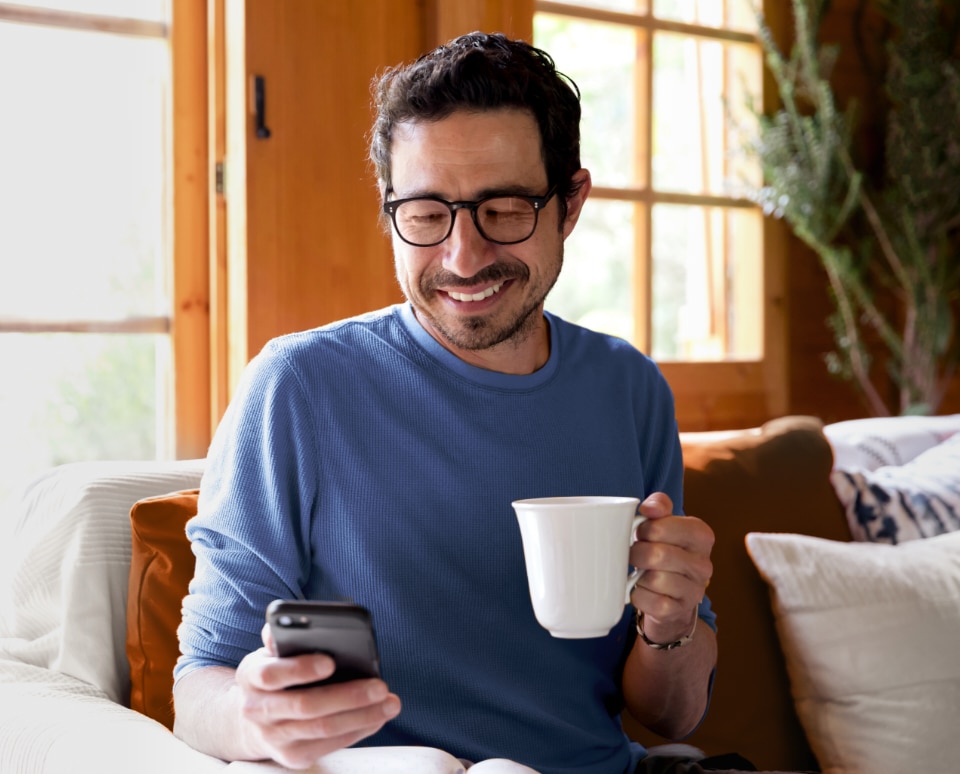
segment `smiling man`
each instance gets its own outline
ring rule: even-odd
[[[546,362],[549,351],[548,327],[542,313],[544,302],[561,271],[564,240],[572,231],[591,185],[587,170],[576,171],[573,190],[564,208],[547,182],[536,121],[529,111],[507,107],[479,113],[460,111],[440,121],[399,123],[392,141],[390,186],[385,190],[385,208],[394,221],[394,251],[398,279],[421,324],[438,341],[467,363],[507,373],[532,373]],[[547,226],[537,229],[542,216]]]
[[[591,189],[590,174],[579,166],[579,94],[542,50],[501,36],[472,33],[383,75],[374,88],[377,112],[370,145],[405,304],[271,341],[249,366],[211,445],[196,518],[187,526],[198,564],[184,607],[175,689],[176,733],[199,749],[226,759],[270,759],[299,768],[348,745],[432,745],[465,760],[509,758],[544,773],[700,772],[705,762],[658,759],[624,736],[619,719],[624,709],[662,736],[679,737],[693,730],[706,710],[716,653],[713,613],[704,594],[711,575],[712,530],[699,519],[682,515],[682,462],[671,393],[655,364],[627,343],[568,323],[544,311],[544,301],[562,269],[564,241],[574,229]],[[519,531],[511,504],[515,499],[583,494],[637,496],[645,516],[629,559],[643,574],[619,623],[604,637],[568,641],[553,637],[537,623],[531,606]],[[279,659],[262,624],[266,605],[275,598],[350,600],[372,611],[384,678],[305,687],[334,673],[334,661],[322,653]]]

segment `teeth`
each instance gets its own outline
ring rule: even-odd
[[[501,289],[503,283],[499,283],[486,289],[485,291],[473,294],[465,294],[452,291],[448,291],[448,295],[455,300],[462,302],[476,301],[480,301],[491,296],[496,293]]]

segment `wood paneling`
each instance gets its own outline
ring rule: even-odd
[[[207,85],[206,9],[203,4],[188,0],[173,0],[170,36],[172,57],[173,167],[172,233],[173,237],[173,295],[175,307],[172,330],[176,452],[177,458],[197,458],[205,455],[210,435],[210,373],[207,365],[210,359],[209,276],[207,265],[209,235],[208,208]]]
[[[399,300],[389,243],[379,224],[377,191],[367,161],[366,137],[372,119],[369,88],[372,77],[386,65],[413,58],[422,51],[422,18],[417,0],[379,0],[361,3],[338,1],[318,3],[313,0],[248,0],[242,20],[227,18],[229,49],[242,37],[244,53],[227,52],[227,175],[229,304],[231,384],[244,364],[271,338],[377,308]],[[267,138],[255,136],[252,87],[254,75],[264,78]]]
[[[429,48],[442,44],[459,35],[474,31],[501,32],[510,37],[533,41],[533,29],[534,0],[428,0],[425,4],[425,44]]]

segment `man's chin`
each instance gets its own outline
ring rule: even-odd
[[[531,314],[527,313],[518,320],[512,320],[506,325],[499,323],[491,317],[481,315],[460,317],[453,320],[431,317],[430,322],[436,331],[450,344],[458,349],[475,352],[485,350],[506,343],[513,342],[518,344],[529,335]]]

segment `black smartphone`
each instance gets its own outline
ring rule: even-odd
[[[336,671],[330,677],[309,685],[319,685],[380,676],[379,658],[371,616],[368,610],[361,606],[349,603],[296,600],[275,600],[267,607],[266,616],[278,653],[281,657],[320,652],[330,655],[336,663]]]

